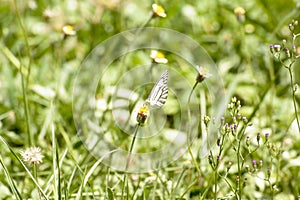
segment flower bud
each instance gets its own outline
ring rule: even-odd
[[[218,137],[217,142],[217,146],[220,146],[221,144],[221,139],[222,138]]]
[[[288,48],[286,48],[285,51],[287,57],[290,58],[291,57],[290,52]]]
[[[248,121],[246,117],[242,117],[242,121],[246,124],[248,123]]]
[[[269,135],[269,133],[265,133],[265,137],[266,141],[268,141]]]
[[[293,91],[296,92],[297,91],[299,86],[298,86],[297,82],[295,85],[294,83]]]
[[[263,165],[263,161],[261,159],[259,162],[259,166],[261,169]]]
[[[236,120],[236,116],[233,116],[232,119],[234,123],[238,122]]]
[[[224,123],[225,119],[224,117],[220,117],[222,118],[220,119],[222,124]]]
[[[228,172],[231,167],[233,163],[234,162],[230,160],[227,165],[227,170]]]
[[[213,161],[211,156],[209,154],[208,158],[210,166],[211,164],[212,166]]]
[[[298,24],[298,20],[294,20],[294,18],[291,23],[293,26],[297,26]]]
[[[243,187],[245,187],[247,183],[248,179],[246,178],[244,178]]]
[[[237,102],[237,98],[236,97],[232,97],[231,101],[232,103],[236,103]]]
[[[204,119],[204,123],[207,127],[208,125],[208,124],[210,121],[211,120],[209,116],[205,115],[203,121]]]
[[[259,145],[260,137],[260,132],[258,132],[257,135],[257,142]]]
[[[297,53],[297,49],[295,44],[293,44],[292,47],[293,52],[296,53]]]
[[[287,41],[284,39],[282,41],[283,46],[284,45],[285,45]]]
[[[250,172],[250,166],[249,165],[245,165],[246,171],[249,172]]]
[[[275,52],[280,52],[281,48],[281,46],[279,45],[274,45],[274,48]]]
[[[249,146],[250,144],[250,137],[248,135],[246,138],[246,145]]]
[[[273,44],[270,44],[269,49],[270,47],[270,52],[273,53],[274,53],[274,48]]]
[[[295,20],[293,24],[295,26],[299,25],[298,24],[298,20]]]
[[[253,159],[252,164],[255,170],[257,167],[257,162],[258,161],[254,160]]]

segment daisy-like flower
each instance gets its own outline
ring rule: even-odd
[[[198,82],[201,82],[207,78],[209,78],[213,75],[211,74],[210,74],[208,70],[205,68],[197,66],[198,74],[196,78],[197,83]]]
[[[144,124],[147,118],[149,110],[146,106],[142,106],[139,110],[137,115],[137,119],[136,119],[139,124]]]
[[[41,150],[39,147],[29,147],[31,148],[27,148],[25,151],[21,151],[21,155],[24,161],[29,163],[32,164],[38,164],[42,163],[42,160],[44,156],[42,155]]]
[[[73,26],[69,25],[64,25],[66,26],[63,26],[62,30],[65,35],[67,36],[71,36],[76,35],[76,31],[75,31]]]
[[[163,7],[157,4],[152,4],[152,11],[155,17],[156,16],[165,18],[167,16]]]
[[[165,58],[165,56],[162,52],[155,50],[151,50],[150,56],[153,62],[156,63],[161,64],[165,64],[169,61]]]

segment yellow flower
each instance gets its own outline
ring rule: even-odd
[[[75,31],[73,26],[69,25],[67,25],[62,28],[62,29],[65,35],[69,36],[76,35],[76,31]]]
[[[210,74],[208,70],[202,67],[197,66],[198,74],[196,78],[197,83],[198,82],[202,82],[203,80],[212,76],[212,74]]]
[[[163,7],[157,4],[152,4],[152,11],[155,16],[161,17],[165,18],[167,16]]]
[[[168,61],[165,57],[165,56],[162,52],[155,50],[151,50],[150,58],[151,57],[153,61],[154,62],[160,64],[164,64],[168,62]]]
[[[144,124],[147,118],[149,110],[146,106],[142,106],[139,110],[137,115],[137,119],[136,119],[139,124]]]
[[[44,156],[42,155],[41,150],[39,147],[31,147],[25,150],[26,151],[21,151],[21,156],[22,156],[24,161],[29,163],[32,164],[38,164],[42,163],[42,160]]]

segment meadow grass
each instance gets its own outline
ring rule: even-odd
[[[159,1],[154,6],[152,1],[76,1],[4,0],[0,6],[0,63],[0,148],[0,199],[288,199],[300,199],[300,129],[299,110],[300,98],[298,86],[300,70],[298,61],[300,50],[298,39],[300,31],[298,23],[299,6],[292,1],[241,2],[237,1]],[[214,66],[192,66],[184,58],[162,49],[154,55],[150,48],[130,52],[115,60],[99,76],[94,98],[85,105],[95,102],[93,121],[75,122],[73,114],[74,108],[74,83],[84,60],[98,44],[123,31],[145,27],[156,27],[172,29],[185,34],[196,41],[204,48],[215,63],[218,76],[209,70]],[[152,80],[158,80],[160,72],[166,68],[171,73],[168,81],[169,93],[166,104],[160,108],[151,110],[145,126],[136,121],[135,109],[145,100],[153,87]],[[139,155],[155,152],[168,143],[174,145],[152,158],[155,170],[144,172],[130,170],[142,168],[147,165],[139,161]],[[221,94],[225,94],[223,115],[219,120],[213,115],[218,96],[214,96],[213,83],[223,82],[224,87]],[[172,139],[175,130],[178,135],[183,134],[186,140],[180,155],[171,152],[178,141]],[[127,153],[118,166],[114,156],[120,149]],[[135,72],[137,66],[145,67],[145,73]],[[112,146],[105,146],[102,140],[109,141]],[[127,37],[139,37],[140,31]],[[95,77],[83,77],[88,83]],[[103,50],[111,55],[113,48]],[[155,131],[159,130],[161,135],[150,135]],[[88,134],[91,127],[97,134]],[[162,128],[155,126],[164,123]],[[184,51],[194,51],[188,48]],[[186,132],[181,131],[186,126]]]

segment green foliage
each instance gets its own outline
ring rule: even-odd
[[[152,1],[125,0],[87,1],[66,0],[62,1],[22,0],[3,0],[0,5],[0,145],[0,199],[122,199],[126,197],[131,199],[296,199],[300,194],[299,182],[300,178],[300,135],[295,116],[299,115],[300,96],[299,90],[291,91],[300,81],[300,71],[298,58],[294,60],[292,68],[285,69],[286,60],[273,59],[268,44],[281,44],[282,39],[290,38],[290,31],[287,25],[294,19],[299,19],[299,5],[292,1],[223,1],[162,0],[158,2],[166,10],[167,18],[152,17]],[[238,117],[236,112],[226,111],[224,122],[216,121],[220,128],[214,130],[213,143],[209,145],[209,154],[204,157],[200,153],[204,139],[202,133],[207,131],[203,121],[204,115],[210,115],[214,103],[205,84],[199,83],[191,92],[182,87],[183,83],[179,78],[174,81],[174,92],[170,91],[166,105],[160,110],[153,111],[150,115],[155,122],[166,120],[166,124],[173,129],[189,124],[199,135],[188,150],[180,158],[161,169],[147,173],[123,173],[102,163],[107,155],[96,159],[100,148],[89,152],[81,138],[85,133],[77,133],[78,128],[86,129],[86,123],[79,127],[74,124],[72,106],[73,85],[81,64],[95,46],[116,34],[126,30],[144,26],[167,28],[183,33],[197,41],[208,53],[217,65],[219,73],[223,81],[227,98],[237,97],[241,106],[237,112],[248,119],[246,124],[240,117],[238,128],[234,131],[225,127],[226,121],[229,126],[235,124],[233,117]],[[128,125],[124,128],[133,134],[136,124],[132,125],[130,115],[116,121],[110,107],[115,97],[112,92],[122,75],[139,65],[146,65],[152,62],[149,49],[127,54],[115,60],[105,72],[110,75],[102,78],[97,87],[95,97],[102,103],[95,115],[99,123],[95,127],[103,127],[106,136],[114,145],[128,151],[133,138],[118,127],[122,120],[128,120]],[[138,99],[132,98],[127,107],[131,114],[140,99],[146,99],[153,85],[135,88],[135,84],[157,78],[147,72],[145,76],[138,74],[124,78],[124,87],[138,94]],[[163,52],[168,60],[168,64],[162,65],[178,69],[178,76],[186,77],[188,85],[194,84],[196,72],[184,59],[169,52]],[[133,150],[139,153],[155,151],[161,146],[169,142],[172,132],[164,131],[165,135],[135,143]],[[41,147],[44,156],[42,164],[30,164],[22,160],[20,152],[31,146]],[[180,92],[187,105],[179,105],[175,92]],[[62,30],[67,24],[74,28],[75,34],[68,34]],[[193,109],[188,118],[179,111],[188,107]],[[296,38],[293,42],[297,47],[295,55],[300,55],[299,42]],[[234,10],[238,7],[242,7],[246,13],[240,13]],[[300,33],[300,25],[295,26],[294,33]],[[192,91],[194,98],[187,100]],[[194,110],[201,110],[196,116]],[[291,88],[291,75],[294,82]],[[166,113],[165,118],[161,117],[162,113]],[[214,116],[210,116],[212,124]],[[186,120],[182,125],[180,120]]]

